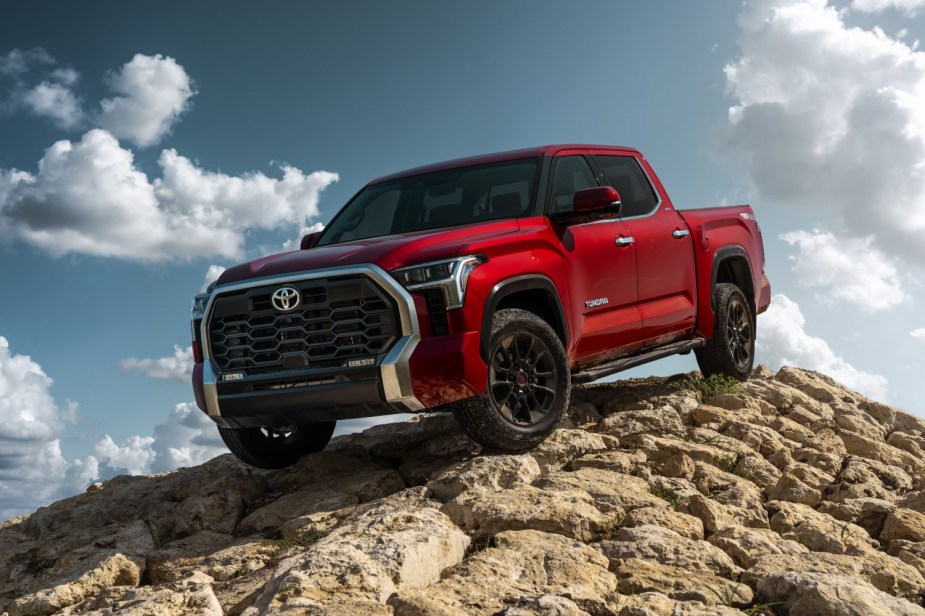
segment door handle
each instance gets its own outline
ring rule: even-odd
[[[688,236],[690,233],[690,231],[686,229],[677,229],[672,232],[672,236],[676,239],[681,239]]]
[[[624,237],[626,236],[622,236],[614,239],[616,246],[621,247],[625,247],[630,245],[634,243],[635,239],[633,236]]]

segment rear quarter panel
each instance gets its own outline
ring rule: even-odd
[[[690,228],[693,237],[698,291],[698,315],[696,329],[697,334],[709,338],[713,336],[715,317],[712,301],[715,265],[728,256],[744,253],[748,259],[752,282],[755,313],[763,312],[770,303],[770,286],[765,275],[765,258],[760,229],[751,207],[747,205],[732,206],[678,211]]]

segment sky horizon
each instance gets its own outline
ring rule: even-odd
[[[146,5],[0,2],[0,290],[0,520],[29,511],[116,475],[159,472],[197,464],[226,451],[211,421],[196,409],[190,384],[188,301],[227,266],[296,247],[301,234],[324,224],[367,180],[440,160],[552,143],[598,143],[636,147],[645,153],[679,210],[750,202],[762,227],[774,301],[758,322],[758,363],[816,369],[865,394],[925,417],[917,386],[925,366],[925,289],[925,57],[918,37],[925,32],[925,0],[762,0],[739,3],[534,3],[521,0],[503,3],[278,3],[269,8],[242,2]],[[615,378],[696,371],[692,357],[677,357],[636,368]],[[339,433],[372,424],[357,420],[339,426]]]

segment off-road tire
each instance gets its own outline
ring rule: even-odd
[[[300,424],[286,434],[277,434],[270,430],[262,428],[252,428],[234,429],[219,427],[219,433],[222,439],[231,452],[242,461],[251,466],[267,469],[279,469],[291,466],[303,456],[323,449],[331,439],[337,421]]]
[[[489,367],[485,393],[455,403],[450,406],[458,421],[470,437],[487,449],[514,452],[530,449],[542,442],[558,425],[568,407],[571,382],[567,356],[560,340],[548,323],[533,313],[519,309],[503,309],[493,315],[488,359]],[[502,380],[510,379],[509,394],[507,385]],[[510,402],[499,404],[506,398]],[[538,411],[530,410],[535,405]]]
[[[716,285],[715,298],[715,320],[713,337],[705,346],[695,350],[696,360],[705,379],[715,374],[723,374],[742,381],[746,380],[751,372],[754,363],[756,326],[754,312],[742,291],[735,284],[721,283]]]

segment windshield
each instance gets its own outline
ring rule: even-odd
[[[414,176],[372,185],[361,191],[332,221],[320,236],[316,246],[321,246],[389,235],[442,228],[495,220],[531,216],[538,159],[533,158],[459,168]]]

